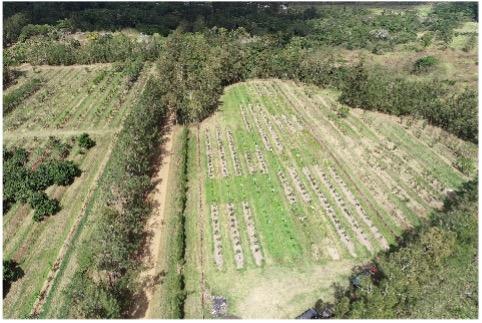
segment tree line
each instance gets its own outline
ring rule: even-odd
[[[280,39],[267,36],[258,41],[251,41],[248,33],[241,29],[230,31],[223,29],[215,29],[202,33],[186,33],[176,32],[168,36],[160,52],[159,65],[161,85],[166,93],[166,106],[176,113],[178,122],[185,123],[200,121],[212,113],[216,108],[224,86],[252,78],[270,78],[293,79],[325,87],[333,87],[341,92],[339,101],[349,106],[399,115],[410,115],[425,119],[430,123],[446,130],[465,140],[478,143],[477,104],[477,92],[475,88],[466,87],[461,90],[454,86],[454,81],[421,78],[413,80],[407,77],[394,75],[383,66],[368,66],[362,62],[352,65],[337,61],[334,52],[318,50],[307,46],[304,38],[294,38],[285,45]],[[424,59],[422,63],[415,62],[415,66],[429,64],[432,59]]]
[[[98,190],[102,205],[98,215],[99,219],[88,241],[82,241],[80,246],[79,267],[65,292],[68,300],[70,316],[78,318],[115,318],[126,317],[134,296],[138,288],[136,276],[140,265],[139,249],[142,242],[145,222],[151,208],[145,197],[152,188],[150,177],[153,171],[154,159],[159,155],[159,146],[162,133],[161,125],[165,123],[167,111],[160,99],[164,94],[156,78],[150,78],[147,82],[144,90],[133,107],[119,135],[106,169],[101,178]]]

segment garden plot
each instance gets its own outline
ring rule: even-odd
[[[243,253],[238,225],[235,213],[234,206],[232,203],[228,203],[226,207],[229,221],[229,226],[230,236],[233,248],[236,266],[237,269],[241,269],[244,264],[244,257]]]
[[[83,173],[68,187],[54,185],[46,189],[47,196],[60,200],[61,211],[37,223],[32,220],[32,211],[28,205],[14,204],[4,216],[3,231],[3,247],[4,257],[17,261],[26,274],[15,282],[4,299],[4,316],[10,318],[19,318],[43,313],[44,302],[51,299],[50,292],[70,278],[66,278],[60,273],[65,269],[66,261],[76,246],[75,238],[91,230],[84,225],[92,203],[98,198],[95,193],[116,139],[123,122],[138,95],[142,91],[149,68],[140,75],[139,80],[126,91],[122,90],[124,82],[120,75],[114,75],[95,85],[94,80],[102,71],[111,71],[109,63],[101,65],[62,67],[42,67],[26,73],[26,78],[40,76],[46,80],[41,89],[23,102],[4,118],[4,146],[20,146],[30,151],[32,158],[28,166],[35,168],[47,157],[41,153],[50,136],[72,145],[68,159],[79,165]],[[73,139],[86,131],[96,142],[95,146],[88,151],[82,152]],[[91,111],[89,107],[97,108],[99,105],[106,109],[99,114]],[[111,110],[120,95],[123,99],[117,110]],[[60,290],[54,301],[59,303],[65,296]],[[48,306],[53,306],[50,301]]]
[[[232,131],[228,129],[226,132],[228,141],[233,164],[235,175],[238,176],[242,175],[241,165],[236,147],[235,148],[234,137]]]
[[[221,173],[223,177],[227,177],[229,175],[228,170],[227,164],[226,155],[223,142],[221,136],[221,132],[219,128],[220,127],[216,127],[216,137],[219,155],[220,159],[220,163]]]
[[[214,247],[214,259],[217,266],[220,270],[223,265],[222,245],[221,238],[221,232],[219,214],[219,210],[217,206],[215,205],[211,205],[211,215],[213,235]]]
[[[19,105],[16,109],[6,116],[4,120],[4,129],[8,131],[26,131],[52,129],[52,130],[69,129],[85,130],[94,129],[101,129],[108,130],[119,126],[123,115],[127,112],[126,102],[132,99],[144,82],[141,75],[141,80],[132,87],[129,86],[121,72],[114,72],[108,64],[79,67],[58,67],[44,68],[37,74],[41,77],[47,78],[51,70],[57,71],[53,78],[43,85],[41,89]],[[98,82],[100,74],[104,77]]]
[[[256,265],[260,266],[263,260],[263,256],[259,240],[257,236],[255,224],[251,209],[248,202],[242,202],[242,206],[244,218],[246,225],[250,242],[250,248],[255,261]]]
[[[273,80],[255,80],[228,87],[223,98],[224,107],[201,124],[201,133],[210,128],[215,136],[204,138],[205,152],[202,172],[209,175],[209,165],[226,168],[225,176],[205,176],[200,184],[204,186],[206,194],[199,196],[209,205],[217,205],[220,228],[213,221],[213,215],[203,225],[212,227],[205,239],[210,242],[204,250],[207,261],[199,268],[206,280],[207,294],[224,296],[228,305],[228,314],[244,317],[264,318],[264,304],[270,303],[270,307],[287,309],[280,317],[291,318],[303,311],[321,296],[325,299],[332,297],[332,290],[319,289],[320,284],[331,284],[344,277],[343,270],[333,276],[303,276],[301,272],[322,272],[346,261],[352,264],[364,262],[378,252],[389,248],[405,230],[420,223],[440,203],[447,188],[454,189],[466,179],[461,173],[451,166],[454,158],[447,147],[438,142],[432,151],[427,144],[431,138],[418,139],[406,131],[396,118],[390,118],[368,111],[351,110],[346,118],[340,118],[336,112],[339,108],[330,92],[314,89],[312,96],[306,95],[304,86],[287,81]],[[289,292],[276,283],[286,278],[292,282]],[[268,286],[264,291],[258,286]]]

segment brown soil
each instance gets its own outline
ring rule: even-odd
[[[139,275],[142,286],[142,291],[132,312],[132,318],[146,318],[151,306],[153,306],[152,301],[156,285],[160,283],[160,274],[157,267],[159,253],[162,248],[162,232],[161,227],[164,225],[166,200],[169,169],[171,160],[172,150],[172,118],[164,128],[165,135],[161,144],[162,145],[159,156],[158,168],[152,179],[155,186],[148,197],[154,207],[152,214],[147,220],[145,228],[146,238],[142,263],[143,261],[142,270]]]

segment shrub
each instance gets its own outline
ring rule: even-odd
[[[62,185],[64,186],[69,185],[73,182],[74,178],[80,176],[81,171],[75,163],[71,161],[64,161],[52,160],[44,163],[40,165],[39,169],[42,169],[42,172],[47,175],[50,180],[52,184]]]
[[[29,200],[30,205],[35,211],[33,217],[34,221],[38,222],[42,220],[46,216],[52,215],[60,211],[60,205],[58,201],[54,199],[49,199],[45,192],[33,192]]]
[[[144,64],[142,60],[138,59],[134,60],[131,60],[126,62],[123,71],[127,78],[128,83],[131,84],[135,82],[138,78],[143,68]]]
[[[431,71],[437,66],[439,62],[438,59],[432,56],[425,56],[416,60],[414,64],[413,71],[415,73],[423,73]]]
[[[90,137],[87,133],[82,133],[78,138],[78,143],[80,148],[88,150],[89,149],[95,146],[96,142],[92,139]]]
[[[10,288],[11,284],[20,278],[24,275],[24,273],[22,269],[18,264],[18,263],[13,260],[3,260],[3,294],[4,298]]]
[[[454,163],[454,167],[456,168],[464,174],[469,176],[474,173],[476,169],[476,165],[474,161],[471,158],[463,156],[459,156],[455,161]]]
[[[342,118],[346,118],[349,114],[349,110],[350,110],[347,106],[343,105],[338,109],[337,115]]]

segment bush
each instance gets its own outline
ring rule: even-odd
[[[69,185],[73,182],[74,178],[81,175],[81,171],[75,163],[71,161],[52,160],[41,164],[37,170],[38,173],[43,175],[47,177],[49,185],[55,184],[64,186]]]
[[[431,71],[437,66],[439,62],[438,59],[432,56],[425,56],[425,57],[418,58],[414,64],[413,71],[415,73],[425,73]]]
[[[476,169],[476,165],[474,161],[471,158],[463,156],[458,156],[454,163],[454,167],[458,169],[459,171],[468,176],[470,176],[474,173]]]
[[[18,263],[13,260],[3,260],[3,297],[5,297],[8,292],[10,288],[11,284],[20,278],[24,275],[24,273],[22,269],[18,264]]]
[[[75,177],[80,176],[81,172],[77,165],[71,161],[57,160],[49,160],[39,165],[36,170],[32,170],[27,166],[28,154],[24,149],[18,148],[4,150],[4,163],[3,192],[4,212],[8,210],[8,206],[15,202],[25,203],[29,202],[32,207],[35,211],[34,217],[35,221],[40,221],[44,216],[56,213],[60,208],[58,201],[49,199],[42,191],[54,184],[61,185],[70,185]]]
[[[88,150],[96,145],[95,141],[92,139],[90,137],[87,133],[82,133],[78,138],[78,144],[80,148]]]
[[[45,192],[33,192],[29,200],[30,205],[35,211],[33,217],[34,221],[38,222],[44,219],[44,217],[56,214],[60,209],[60,205],[58,201],[54,199],[49,199]]]
[[[137,60],[129,60],[125,62],[124,70],[123,71],[127,78],[127,80],[129,84],[133,84],[138,78],[144,66],[144,62],[139,59],[135,59]]]
[[[349,114],[349,110],[351,110],[346,106],[345,105],[341,106],[338,110],[337,115],[342,118],[346,118]]]

